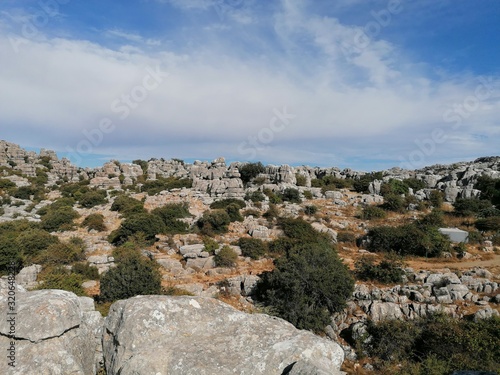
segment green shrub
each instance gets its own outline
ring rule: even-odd
[[[281,197],[283,201],[287,201],[291,203],[301,203],[300,193],[298,189],[292,188],[287,188],[281,193]]]
[[[206,211],[203,215],[198,221],[197,224],[200,229],[201,233],[207,235],[212,236],[216,234],[222,234],[227,232],[231,219],[227,212],[224,210],[218,209],[220,210],[214,210]]]
[[[263,215],[267,220],[271,222],[274,218],[275,219],[279,218],[280,214],[280,210],[279,209],[275,204],[271,203],[269,204],[269,208]]]
[[[357,237],[355,233],[348,231],[339,231],[337,237],[337,242],[342,243],[356,243]]]
[[[107,201],[106,196],[107,198],[107,194],[106,191],[102,190],[92,190],[82,194],[79,200],[80,205],[85,208],[91,208],[95,206],[105,204]]]
[[[430,192],[429,199],[429,200],[431,204],[434,208],[439,209],[441,208],[444,202],[444,193],[438,190],[433,190]]]
[[[12,197],[20,199],[27,200],[31,199],[31,195],[32,197],[33,195],[35,200],[39,200],[42,197],[43,193],[43,188],[35,186],[36,185],[33,185],[29,186],[22,186],[18,188],[12,190],[10,194]]]
[[[318,232],[311,226],[311,224],[300,218],[296,219],[288,218],[282,218],[278,223],[283,230],[286,236],[295,240],[305,242],[318,242],[318,239],[326,239],[325,235]]]
[[[212,203],[210,206],[211,209],[226,209],[229,205],[234,205],[238,207],[238,209],[241,209],[246,207],[246,203],[242,200],[234,198],[227,198],[225,199],[219,200]]]
[[[500,216],[500,209],[497,208],[493,206],[490,207],[479,211],[477,215],[478,218],[487,218],[496,216]]]
[[[99,280],[100,276],[97,267],[93,266],[91,266],[87,263],[77,263],[72,266],[72,272],[81,276],[83,280]]]
[[[16,186],[16,184],[10,180],[8,179],[0,178],[0,190],[6,190],[17,187]]]
[[[384,196],[384,202],[382,206],[381,207],[387,210],[395,212],[403,212],[405,209],[405,202],[404,198],[400,195],[392,193],[389,193]]]
[[[283,199],[281,194],[277,194],[269,189],[264,189],[263,192],[268,198],[270,203],[273,204],[275,204],[282,203]]]
[[[237,257],[238,257],[235,251],[230,247],[226,245],[222,247],[222,248],[214,257],[214,261],[217,267],[234,267],[236,264]]]
[[[355,263],[355,275],[359,280],[368,281],[376,281],[387,284],[403,282],[404,271],[401,262],[397,262],[387,259],[382,260],[379,264],[375,264],[372,257],[363,257]]]
[[[162,207],[159,207],[153,210],[151,213],[160,217],[163,221],[165,225],[165,230],[167,234],[172,234],[187,233],[189,229],[189,225],[185,222],[177,219],[190,217],[192,216],[189,211],[189,204],[186,202],[182,203],[178,203],[168,204]]]
[[[305,205],[304,212],[305,214],[310,216],[315,214],[318,211],[318,207],[314,205],[307,205],[306,207]]]
[[[408,194],[409,190],[407,185],[403,181],[396,179],[391,179],[387,182],[382,184],[380,191],[381,195],[385,197],[390,194],[399,195],[404,195]]]
[[[364,207],[361,213],[361,218],[365,220],[380,219],[384,219],[387,215],[386,211],[381,208],[378,206],[369,205],[369,206]]]
[[[313,199],[313,195],[311,191],[307,190],[306,189],[303,193],[304,197],[309,200]]]
[[[482,219],[478,219],[475,223],[475,227],[480,231],[486,232],[493,231],[495,232],[500,231],[500,216],[496,216],[494,217],[490,217]]]
[[[244,220],[241,214],[240,213],[238,205],[234,204],[230,204],[230,205],[226,207],[226,211],[230,219],[230,222],[234,222],[236,221],[241,222]]]
[[[257,202],[261,202],[265,200],[265,195],[259,190],[257,190],[251,193],[247,192],[245,195],[245,200],[249,200],[255,203]]]
[[[192,188],[192,180],[187,178],[183,178],[169,177],[167,178],[159,177],[155,180],[150,180],[145,182],[142,187],[142,191],[147,192],[151,196],[159,193],[159,192],[173,189],[178,188]]]
[[[261,216],[260,211],[253,209],[248,209],[244,211],[243,212],[243,216],[247,217],[249,216],[253,216],[255,218],[259,218]]]
[[[463,217],[470,216],[474,216],[483,210],[488,209],[492,207],[491,202],[486,200],[480,200],[476,198],[459,198],[455,200],[454,207],[454,215]]]
[[[120,299],[126,299],[138,295],[144,295],[161,294],[161,275],[154,262],[144,258],[130,257],[118,263],[116,267],[109,270],[101,276],[100,289],[100,299],[103,301],[114,301]]]
[[[426,188],[426,183],[422,180],[421,180],[414,178],[407,178],[409,179],[404,179],[403,182],[406,186],[410,188],[415,192],[423,189]]]
[[[368,246],[368,250],[376,252],[394,252],[400,256],[409,255],[436,257],[439,256],[444,252],[449,251],[450,247],[450,243],[448,238],[440,233],[435,227],[420,228],[414,224],[410,224],[398,227],[382,226],[370,229],[368,233],[369,241]]]
[[[480,244],[483,242],[484,238],[482,234],[478,231],[469,231],[468,242],[470,244]]]
[[[480,176],[477,181],[473,188],[480,190],[481,194],[480,198],[484,200],[489,200],[490,202],[498,207],[500,206],[500,178],[494,179],[490,177],[486,176]]]
[[[6,232],[1,233],[0,250],[0,275],[5,275],[9,273],[11,268],[11,264],[14,265],[15,269],[19,270],[22,268],[24,260],[21,252],[18,247],[17,242],[17,237],[18,233],[14,232]]]
[[[58,199],[52,203],[52,204],[41,207],[37,212],[38,215],[42,216],[46,215],[49,211],[53,211],[63,207],[67,207],[72,208],[76,202],[74,198],[68,197],[64,197]]]
[[[306,186],[307,182],[307,177],[301,174],[297,173],[295,174],[296,180],[296,185],[299,186]]]
[[[57,267],[42,275],[41,280],[42,284],[36,289],[60,289],[72,292],[79,296],[86,296],[85,292],[82,286],[84,280],[81,275],[73,273],[62,267]]]
[[[116,211],[121,213],[124,217],[128,217],[137,214],[146,213],[146,210],[144,208],[144,202],[142,202],[126,195],[118,195],[115,199],[111,207],[111,211]]]
[[[268,243],[268,251],[271,256],[274,257],[280,256],[288,253],[297,243],[297,241],[287,237],[280,237]]]
[[[241,166],[239,168],[240,175],[243,182],[245,184],[249,183],[249,182],[260,174],[265,172],[265,168],[261,162],[256,162],[258,163],[248,163]]]
[[[253,238],[248,238],[240,237],[238,241],[238,245],[241,249],[243,256],[252,258],[253,259],[259,259],[267,253],[267,248],[266,243],[259,239]]]
[[[369,187],[370,183],[376,180],[382,180],[383,178],[383,173],[381,172],[372,172],[361,176],[353,181],[353,188],[359,193],[368,193],[369,191]]]
[[[59,241],[57,237],[52,235],[45,230],[37,229],[31,229],[26,231],[21,232],[17,238],[16,242],[19,250],[24,255],[29,258],[35,257],[42,251],[46,249],[51,245],[58,243]]]
[[[82,227],[87,227],[89,231],[94,230],[98,231],[99,232],[108,230],[104,222],[104,216],[101,214],[95,213],[87,216],[82,223]]]
[[[80,216],[77,212],[70,207],[65,206],[55,209],[51,209],[42,217],[41,222],[41,227],[45,230],[49,232],[68,230],[72,228],[73,224],[73,220]]]
[[[46,248],[45,250],[41,251],[37,257],[34,258],[37,263],[52,265],[65,264],[70,264],[84,259],[84,252],[82,247],[71,243],[54,243]]]
[[[204,251],[208,252],[210,255],[214,255],[216,250],[219,248],[219,243],[211,238],[209,237],[205,237],[203,240],[204,247]]]
[[[277,315],[287,320],[300,329],[321,330],[332,321],[330,317],[333,312],[341,311],[344,307],[347,299],[351,296],[354,283],[347,268],[338,257],[335,251],[328,245],[321,243],[302,244],[296,246],[285,255],[274,261],[276,267],[273,271],[263,273],[256,287],[256,299],[264,304],[273,308]]]
[[[417,225],[418,225],[425,228],[428,227],[437,227],[435,228],[443,227],[445,226],[444,217],[444,212],[438,209],[433,209],[430,213],[424,216],[417,221]]]
[[[120,245],[126,242],[131,237],[139,233],[143,233],[144,239],[148,244],[152,244],[155,242],[157,234],[161,234],[166,232],[166,228],[164,222],[159,216],[151,214],[144,213],[142,214],[138,214],[125,219],[122,223],[119,229],[115,230],[109,235],[108,240],[111,243],[115,245]]]

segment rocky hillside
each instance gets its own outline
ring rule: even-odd
[[[422,321],[439,313],[472,324],[500,315],[500,212],[497,207],[500,194],[500,157],[489,157],[447,166],[437,165],[411,171],[394,168],[377,172],[359,172],[348,169],[262,165],[258,163],[226,163],[224,159],[189,164],[179,160],[137,160],[132,163],[109,162],[98,168],[77,168],[51,151],[29,152],[11,143],[0,140],[0,265],[2,292],[0,311],[7,316],[8,278],[13,262],[16,268],[18,327],[12,336],[6,320],[0,324],[0,339],[6,348],[14,338],[18,365],[15,369],[2,362],[2,373],[24,374],[33,372],[51,374],[149,374],[212,374],[216,373],[279,374],[396,373],[402,362],[375,353],[373,324],[395,321],[405,324]],[[258,299],[263,275],[280,267],[280,259],[291,258],[298,242],[307,247],[323,246],[325,240],[356,281],[342,310],[328,309],[328,322],[317,335],[297,329],[283,320],[260,313],[290,317]],[[126,266],[132,264],[130,293],[121,298],[122,286],[107,279],[113,270],[128,272]],[[457,227],[469,234],[468,243],[452,243],[437,230],[441,227]],[[158,288],[148,289],[157,278]],[[303,285],[295,279],[291,286]]]

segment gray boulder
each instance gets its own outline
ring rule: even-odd
[[[343,350],[337,343],[316,336],[310,332],[298,330],[289,323],[281,319],[261,314],[245,314],[215,299],[197,297],[139,296],[126,300],[118,301],[112,305],[105,323],[105,330],[103,338],[103,348],[106,368],[108,375],[155,374],[184,374],[203,375],[246,374],[251,375],[264,374],[268,375],[281,374],[289,370],[299,361],[305,361],[320,374],[320,370],[332,374],[337,374],[344,358]]]
[[[17,284],[22,286],[25,288],[32,288],[38,285],[37,280],[38,275],[42,269],[42,265],[32,265],[28,267],[23,267],[16,277]]]
[[[67,374],[90,375],[96,373],[101,358],[100,339],[103,320],[99,312],[94,311],[93,301],[87,297],[78,297],[72,293],[60,290],[43,290],[30,292],[21,292],[16,295],[15,333],[10,330],[11,324],[5,319],[0,319],[0,346],[4,348],[10,348],[11,341],[15,341],[15,367],[9,367],[7,360],[0,361],[0,373],[5,374]],[[7,318],[8,308],[7,297],[0,297],[0,315]],[[8,337],[9,333],[13,335],[13,339]]]

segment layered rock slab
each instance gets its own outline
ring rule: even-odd
[[[245,314],[215,299],[198,297],[146,296],[139,296],[126,300],[122,300],[113,304],[105,321],[103,337],[103,351],[108,375],[157,374],[195,375],[232,374],[251,375],[264,374],[268,375],[289,373],[297,362],[302,365],[307,362],[308,374],[340,374],[339,370],[344,358],[344,352],[337,343],[317,336],[308,331],[298,330],[291,324],[281,319],[262,314]]]
[[[92,299],[87,297],[79,297],[72,293],[60,290],[43,290],[39,291],[27,292],[17,291],[16,296],[16,315],[8,315],[8,296],[0,296],[0,347],[5,348],[5,353],[14,341],[14,367],[9,365],[6,354],[0,364],[0,373],[15,375],[37,374],[44,375],[91,375],[96,374],[101,357],[100,340],[103,320],[99,312],[95,311]],[[14,337],[8,337],[11,332],[9,318],[15,316],[15,330]]]

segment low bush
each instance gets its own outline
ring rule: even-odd
[[[475,226],[479,231],[486,232],[491,232],[491,231],[495,232],[500,231],[500,216],[495,216],[493,217],[489,217],[481,219],[479,219],[475,222]]]
[[[88,263],[77,263],[72,266],[72,272],[76,274],[81,275],[84,281],[87,280],[99,280],[100,276],[97,267],[89,265]]]
[[[265,172],[265,168],[261,162],[257,162],[255,163],[248,163],[243,165],[238,168],[240,173],[241,179],[245,185],[246,184],[247,184],[260,174]]]
[[[189,229],[189,225],[185,222],[177,219],[190,217],[192,216],[189,211],[189,204],[186,202],[182,203],[178,203],[168,204],[162,207],[159,207],[153,210],[151,213],[160,217],[163,221],[165,225],[165,230],[167,234],[174,234],[187,233]]]
[[[339,231],[337,237],[337,242],[342,243],[350,243],[355,244],[357,239],[357,237],[355,233],[348,231]]]
[[[286,188],[281,194],[281,198],[283,201],[287,201],[291,203],[301,203],[300,193],[298,189],[292,188]]]
[[[244,217],[253,216],[255,218],[259,218],[261,216],[260,211],[253,209],[248,209],[243,211],[243,215]]]
[[[115,245],[120,245],[124,243],[135,234],[142,233],[147,244],[153,244],[156,239],[156,235],[161,234],[166,232],[166,228],[164,222],[159,216],[146,213],[145,213],[132,216],[124,220],[121,225],[120,228],[112,232],[108,237],[109,242]]]
[[[100,301],[114,301],[120,299],[126,299],[138,295],[144,295],[161,294],[162,290],[161,283],[161,275],[157,268],[156,264],[152,261],[144,258],[135,256],[136,257],[126,257],[118,263],[116,267],[109,270],[101,276],[100,289]]]
[[[210,206],[211,209],[225,209],[230,206],[234,205],[238,207],[238,209],[241,209],[246,207],[246,203],[242,200],[234,198],[227,198],[225,199],[219,200],[212,203]]]
[[[192,188],[192,180],[187,178],[183,178],[169,177],[167,178],[159,177],[155,180],[150,180],[145,182],[142,187],[142,191],[147,192],[151,196],[159,193],[159,192],[173,189],[178,188]]]
[[[265,200],[265,195],[259,190],[257,190],[251,193],[247,192],[245,195],[245,200],[249,200],[255,203],[257,202],[261,202]]]
[[[400,212],[398,213],[404,212],[405,208],[405,199],[400,195],[393,193],[389,193],[384,196],[384,202],[381,207],[386,210],[396,212]]]
[[[298,244],[285,255],[275,260],[275,270],[263,273],[256,287],[256,299],[262,303],[273,308],[277,315],[287,320],[300,329],[321,330],[331,322],[331,314],[343,309],[347,300],[351,296],[354,283],[347,268],[338,257],[335,251],[328,245],[316,242],[310,244],[304,243]]]
[[[54,243],[46,248],[46,249],[40,252],[38,256],[34,258],[37,263],[52,265],[70,264],[84,259],[84,252],[82,247],[75,244],[69,243]]]
[[[44,230],[38,229],[30,229],[20,233],[16,241],[19,251],[21,251],[23,255],[30,259],[37,256],[40,252],[46,249],[51,245],[59,242],[59,239],[51,234]]]
[[[116,211],[121,213],[124,217],[128,217],[133,215],[147,212],[144,208],[144,202],[142,202],[126,195],[118,195],[115,199],[111,207],[111,211]]]
[[[381,219],[386,218],[387,214],[385,210],[378,206],[377,206],[370,205],[363,208],[361,214],[361,218],[365,220]]]
[[[252,258],[253,259],[259,259],[267,253],[267,247],[265,242],[259,239],[253,238],[248,238],[240,237],[238,241],[238,245],[241,249],[243,256]]]
[[[87,227],[88,231],[94,230],[99,232],[108,230],[104,222],[104,216],[101,214],[95,213],[87,216],[82,223],[82,227]]]
[[[222,247],[222,248],[214,257],[214,261],[217,267],[234,267],[236,264],[237,257],[238,257],[235,251],[230,247],[226,245]]]
[[[301,174],[297,173],[295,174],[296,180],[296,185],[299,186],[306,186],[307,182],[307,177]]]
[[[87,208],[91,208],[95,206],[100,205],[107,203],[107,194],[105,190],[91,190],[81,195],[79,199],[79,203],[82,207]]]
[[[226,233],[228,231],[228,227],[231,221],[230,217],[226,211],[221,209],[206,211],[200,219],[198,220],[197,224],[199,228],[201,233],[206,235],[213,236],[213,235]]]
[[[454,209],[453,213],[457,216],[464,217],[471,216],[475,216],[482,211],[486,209],[491,209],[492,205],[490,201],[486,200],[482,200],[475,198],[458,198],[453,205]]]
[[[72,292],[79,296],[85,296],[86,294],[82,286],[84,280],[82,276],[78,274],[70,272],[70,271],[62,267],[55,267],[49,271],[41,274],[40,280],[41,282],[37,289],[60,289]]]
[[[402,262],[394,261],[387,259],[383,259],[380,263],[376,264],[372,257],[363,257],[355,263],[355,274],[357,279],[365,281],[377,281],[384,284],[399,283],[403,281],[404,272]]]
[[[267,220],[271,222],[275,219],[279,218],[280,215],[280,211],[277,205],[270,203],[268,209],[263,215]]]
[[[203,240],[204,247],[204,251],[208,252],[210,255],[214,255],[216,250],[219,248],[219,243],[211,238],[209,237],[205,237]]]
[[[46,214],[42,217],[41,222],[41,227],[45,230],[49,232],[68,230],[73,227],[73,220],[80,216],[77,212],[70,207],[65,206],[55,209],[49,209]]]
[[[310,216],[315,214],[318,211],[318,207],[314,205],[307,205],[306,207],[305,205],[304,212],[305,214]]]

